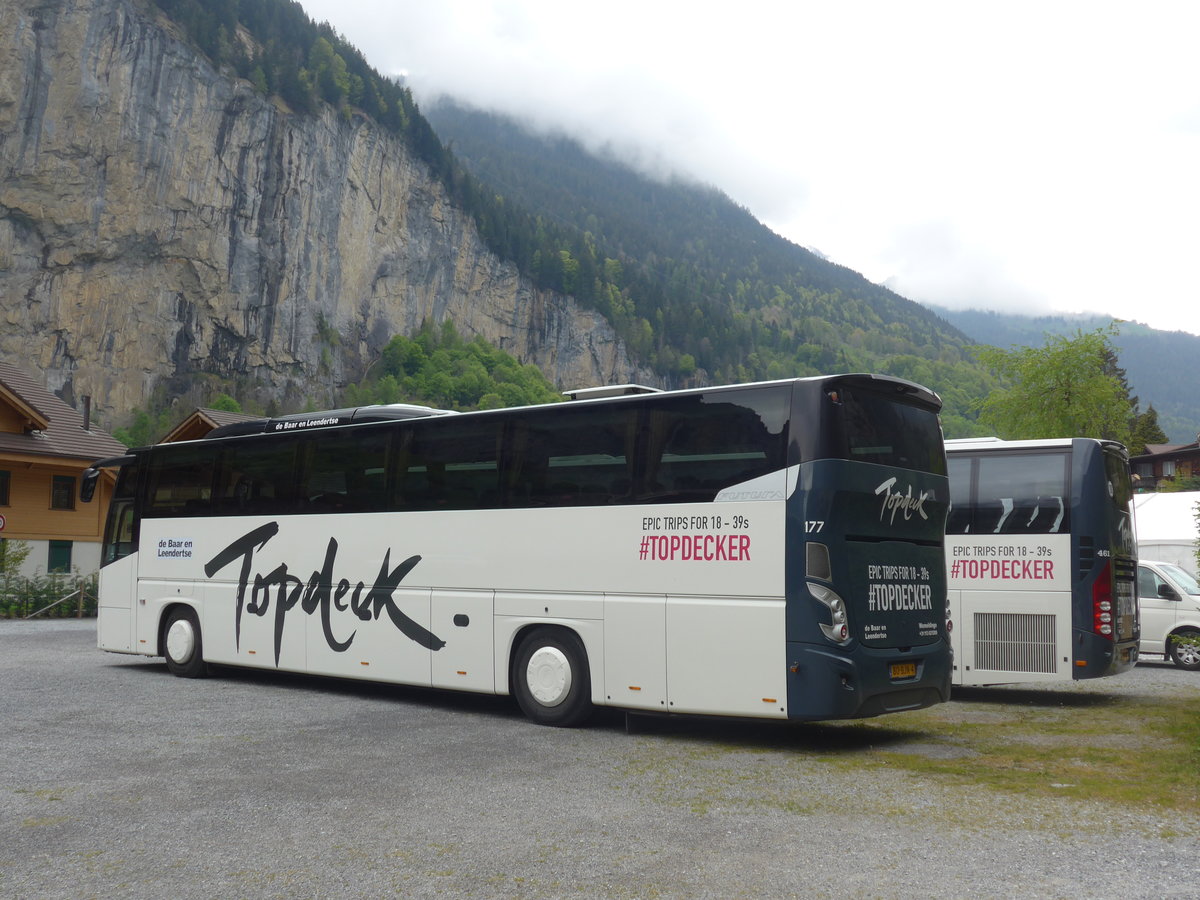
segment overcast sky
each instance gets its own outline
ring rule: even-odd
[[[1200,290],[1195,272],[1200,245],[1200,2],[818,2],[610,0],[589,4],[550,0],[300,0],[312,19],[329,22],[383,74],[403,74],[422,105],[444,93],[624,152],[645,168],[670,168],[717,187],[777,232],[917,301],[1035,313],[1092,311],[1200,335]]]

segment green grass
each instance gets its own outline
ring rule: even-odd
[[[1126,698],[1050,691],[977,691],[965,692],[968,698],[902,716],[900,729],[888,718],[850,726],[887,733],[891,743],[890,764],[938,780],[978,785],[1028,796],[1066,796],[1152,811],[1170,809],[1194,812],[1200,797],[1200,699],[1175,696]],[[917,742],[920,746],[910,752],[904,745]]]
[[[1068,830],[1074,822],[1106,820],[1113,811],[1140,814],[1163,837],[1196,829],[1200,786],[1200,695],[1131,696],[1046,689],[955,689],[956,700],[927,709],[850,722],[796,724],[680,719],[657,720],[624,762],[625,788],[688,814],[702,816],[717,810],[772,808],[794,815],[845,810],[844,786],[851,786],[857,804],[867,797],[877,814],[901,818],[914,815],[913,798],[926,797],[918,814],[953,827],[976,827],[989,816],[1011,814],[1031,827]]]

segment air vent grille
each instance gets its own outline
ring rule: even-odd
[[[1044,614],[976,613],[974,617],[975,651],[975,669],[996,671],[1052,674],[1056,672],[1055,616]]]

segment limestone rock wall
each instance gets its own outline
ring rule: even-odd
[[[243,392],[292,404],[309,399],[322,406],[347,382],[357,380],[393,334],[414,332],[423,319],[453,320],[463,335],[479,335],[541,369],[561,387],[638,380],[653,383],[655,376],[634,366],[606,321],[566,297],[538,290],[483,245],[470,218],[450,203],[442,187],[399,141],[362,117],[294,115],[228,72],[217,72],[147,0],[8,0],[0,6],[0,357],[38,373],[67,400],[89,393],[98,409],[115,417],[147,400],[156,386],[201,402],[205,375],[233,380]]]

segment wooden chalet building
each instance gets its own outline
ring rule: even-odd
[[[259,419],[264,417],[207,408],[198,408],[158,442],[162,443],[188,441],[201,439],[217,427],[247,421]]]
[[[1130,465],[1135,478],[1135,489],[1139,491],[1157,491],[1164,481],[1200,476],[1200,435],[1196,441],[1188,444],[1148,444],[1145,453],[1131,458]]]
[[[114,479],[101,478],[93,503],[79,502],[79,486],[83,471],[95,460],[122,454],[126,448],[110,435],[92,426],[86,411],[82,414],[45,389],[38,380],[9,363],[0,362],[0,555],[8,541],[26,541],[32,549],[19,574],[70,573],[88,574],[99,568],[104,523]]]

